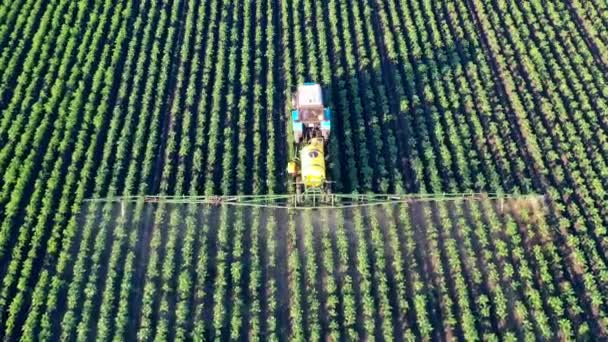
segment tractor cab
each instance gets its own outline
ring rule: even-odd
[[[293,109],[291,113],[292,123],[294,135],[294,142],[297,144],[301,142],[303,138],[308,139],[316,136],[317,134],[323,137],[325,141],[328,141],[331,129],[331,110],[324,107],[321,85],[314,83],[304,83],[303,85],[299,85],[296,92],[292,98]],[[307,132],[313,136],[303,137]]]

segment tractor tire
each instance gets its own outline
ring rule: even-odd
[[[302,190],[301,177],[297,177],[295,178],[296,188],[296,201],[297,203],[301,203],[302,201]]]
[[[331,201],[332,194],[332,190],[331,183],[329,182],[326,183],[325,191],[324,200],[326,203],[330,203]]]

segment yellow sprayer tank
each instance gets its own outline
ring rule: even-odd
[[[324,142],[323,138],[313,138],[301,149],[300,156],[302,181],[306,187],[322,187],[326,180],[325,171]]]

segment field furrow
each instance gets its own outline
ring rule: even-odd
[[[482,0],[332,0],[317,2],[310,0],[165,0],[117,1],[17,0],[0,2],[0,340],[301,340],[396,340],[603,340],[608,334],[608,7],[604,0],[530,1]],[[296,180],[287,172],[288,161],[304,159],[292,125],[292,97],[299,84],[311,82],[322,85],[323,106],[331,109],[331,136],[324,146],[326,174],[334,194],[412,194],[406,200],[365,206],[301,209],[277,207],[277,196],[296,194]],[[223,200],[255,195],[252,207],[216,203]],[[207,196],[208,203],[195,203],[189,196]]]

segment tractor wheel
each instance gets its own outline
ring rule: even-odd
[[[302,192],[302,188],[301,179],[300,177],[296,177],[295,181],[296,185],[296,202],[299,203],[301,202]]]
[[[325,202],[329,203],[331,201],[332,191],[331,183],[329,182],[327,182],[326,185],[325,198]]]

